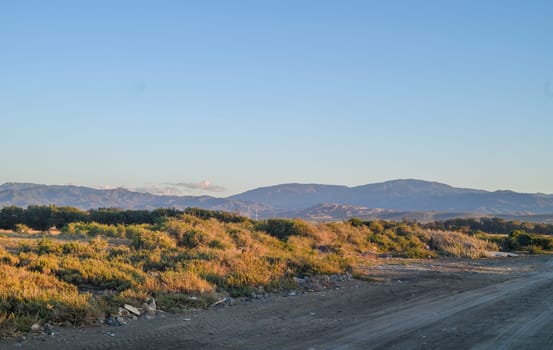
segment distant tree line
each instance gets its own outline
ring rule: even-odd
[[[209,219],[213,218],[221,222],[230,223],[239,223],[243,222],[250,221],[250,219],[246,217],[240,215],[236,213],[229,212],[216,210],[211,210],[198,208],[194,208],[186,208],[184,211],[185,214],[197,217],[201,219]]]
[[[116,208],[105,208],[86,210],[81,210],[73,207],[49,205],[45,206],[32,205],[26,208],[22,208],[15,206],[8,206],[0,209],[0,229],[15,230],[17,225],[25,225],[32,229],[45,231],[52,227],[62,228],[70,223],[81,222],[88,223],[95,222],[100,224],[113,225],[153,224],[165,217],[177,217],[184,214],[193,216],[203,219],[215,219],[222,222],[231,223],[239,223],[248,221],[255,223],[257,227],[275,236],[283,238],[300,232],[305,235],[306,227],[296,220],[282,219],[271,219],[261,222],[255,222],[236,213],[198,208],[189,208],[182,210],[171,208],[161,208],[153,210],[124,210]],[[422,224],[404,222],[398,227],[409,231],[412,225],[419,225],[423,228],[437,230],[459,231],[471,234],[482,232],[496,234],[508,234],[516,231],[532,234],[538,234],[553,235],[553,224],[547,224],[505,220],[500,218],[459,218]],[[352,217],[349,222],[354,226],[365,225],[377,231],[383,230],[394,224],[383,220],[365,221]]]
[[[123,210],[115,208],[103,208],[90,210],[86,211],[71,207],[60,207],[52,205],[46,206],[40,206],[32,205],[25,209],[15,206],[9,206],[5,207],[0,210],[0,229],[4,229],[15,230],[17,224],[22,224],[36,230],[45,231],[52,227],[61,228],[70,223],[77,222],[95,222],[103,224],[111,225],[124,224],[122,225],[141,224],[153,224],[163,217],[175,217],[186,212],[177,209],[163,208],[152,210]]]
[[[499,218],[482,218],[478,219],[470,218],[459,218],[442,221],[437,221],[422,225],[425,228],[441,230],[446,230],[461,231],[467,233],[476,233],[480,231],[483,232],[495,234],[508,234],[515,231],[520,231],[528,233],[538,234],[553,235],[553,224],[523,222],[516,220],[512,221]]]

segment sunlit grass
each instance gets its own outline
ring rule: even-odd
[[[293,285],[293,276],[352,273],[357,274],[360,266],[374,263],[377,256],[390,255],[401,258],[426,258],[441,255],[479,257],[482,251],[497,249],[495,244],[459,233],[426,231],[415,225],[379,221],[312,224],[298,220],[273,220],[257,222],[235,219],[226,221],[209,216],[204,219],[189,215],[184,215],[179,218],[167,218],[151,225],[110,225],[90,223],[72,223],[63,228],[61,234],[56,236],[31,236],[19,233],[0,237],[0,333],[6,335],[28,330],[31,323],[38,320],[76,324],[89,324],[101,321],[104,312],[116,309],[119,304],[129,302],[139,306],[151,296],[156,295],[159,307],[168,310],[176,310],[192,305],[206,305],[217,295],[229,294],[233,296],[247,295],[258,288],[270,291]],[[91,291],[98,295],[93,297]]]

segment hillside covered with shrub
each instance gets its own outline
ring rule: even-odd
[[[53,234],[43,233],[5,232],[0,237],[0,335],[5,336],[27,330],[37,320],[74,325],[98,323],[124,303],[140,305],[154,295],[160,308],[169,312],[190,307],[205,307],[221,296],[246,296],[255,291],[274,291],[295,288],[295,277],[349,273],[362,278],[366,267],[376,264],[380,257],[427,258],[446,256],[478,258],[486,255],[486,251],[512,247],[519,249],[530,246],[551,249],[550,240],[519,232],[516,236],[468,235],[464,233],[424,229],[418,223],[350,220],[338,223],[311,224],[301,220],[275,219],[256,221],[230,213],[200,209],[143,211],[100,210],[84,212],[72,208],[36,207],[25,209],[10,207],[1,211],[4,228],[15,230],[27,227],[45,231],[54,224],[60,231]]]

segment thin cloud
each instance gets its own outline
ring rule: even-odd
[[[214,184],[208,180],[204,180],[199,182],[185,182],[171,183],[151,184],[135,187],[108,185],[97,186],[96,188],[108,190],[123,188],[131,191],[145,193],[149,193],[157,195],[174,195],[178,196],[183,195],[195,195],[208,192],[215,193],[224,192],[226,188]]]
[[[166,185],[181,188],[193,190],[201,190],[213,192],[220,192],[225,191],[225,188],[214,184],[208,180],[203,180],[203,181],[196,183],[185,182],[175,183],[166,183]]]

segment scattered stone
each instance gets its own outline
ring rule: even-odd
[[[222,298],[224,299],[221,299],[217,301],[210,305],[211,307],[219,305],[225,303],[226,298]]]
[[[121,326],[122,324],[118,319],[111,316],[107,316],[104,322],[106,325],[113,326]]]
[[[256,299],[265,299],[267,297],[267,293],[261,292],[257,293],[255,292],[251,292],[249,296],[249,301]]]
[[[491,257],[517,257],[518,255],[514,253],[506,252],[487,251],[486,254],[486,256]]]
[[[330,283],[331,281],[330,277],[327,275],[323,275],[319,276],[319,281],[322,283]]]
[[[227,297],[217,301],[210,305],[211,307],[223,304],[228,306],[232,306],[236,304],[236,300],[231,297]]]
[[[301,288],[305,287],[307,283],[307,281],[306,280],[302,278],[294,277],[294,280],[297,286]]]
[[[153,309],[149,304],[145,303],[142,305],[142,309],[145,314],[146,312],[146,315],[151,317],[156,315],[156,311],[155,306]]]
[[[42,332],[42,328],[40,324],[39,323],[35,323],[31,326],[30,331],[33,333],[40,333]]]
[[[23,346],[27,341],[27,339],[25,335],[22,335],[16,338],[16,343],[13,345],[18,348]]]
[[[345,281],[351,279],[351,274],[345,274],[343,275],[318,275],[309,277],[307,276],[303,278],[294,277],[294,281],[296,285],[300,291],[316,292],[325,290],[330,289],[334,289],[337,287],[337,283]]]
[[[54,335],[53,326],[51,324],[47,323],[43,326],[43,332],[48,335],[52,336]]]
[[[349,280],[353,277],[352,276],[350,273],[347,273],[343,275],[331,275],[330,277],[330,281],[334,283],[339,282],[341,282]]]
[[[129,311],[124,308],[119,307],[119,311],[118,315],[122,317],[129,317],[130,315]]]
[[[155,299],[152,296],[148,302],[148,306],[150,310],[156,311],[157,307]]]
[[[137,316],[140,316],[141,314],[140,310],[132,305],[126,304],[125,303],[124,308],[127,310],[131,313]]]

